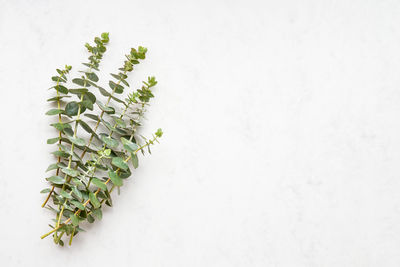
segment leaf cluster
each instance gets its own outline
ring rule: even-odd
[[[58,119],[50,124],[58,135],[48,139],[47,143],[56,146],[56,150],[52,152],[55,158],[55,162],[49,165],[46,172],[52,173],[45,179],[49,182],[49,187],[42,190],[48,196],[42,206],[54,212],[55,217],[49,226],[53,229],[41,238],[52,234],[55,244],[64,245],[63,236],[68,236],[70,245],[75,235],[84,230],[79,226],[85,222],[92,223],[102,218],[102,212],[104,205],[113,206],[111,194],[115,188],[119,189],[127,178],[131,176],[132,170],[138,168],[139,164],[138,152],[147,151],[151,153],[150,147],[163,135],[160,128],[149,139],[137,133],[147,108],[153,96],[153,88],[157,83],[154,76],[149,76],[137,90],[131,90],[127,80],[129,75],[140,62],[146,58],[147,49],[140,46],[136,49],[132,48],[116,73],[111,73],[111,78],[108,82],[108,89],[100,86],[98,73],[103,56],[107,50],[106,46],[109,42],[109,33],[104,33],[99,37],[95,37],[93,45],[86,42],[85,46],[89,54],[88,61],[82,64],[87,68],[78,72],[81,76],[72,78],[72,83],[68,83],[67,76],[71,70],[72,66],[67,66],[63,69],[57,69],[57,75],[51,78],[55,84],[50,88],[54,90],[55,96],[47,100],[56,106],[45,113],[49,116],[54,116]],[[123,94],[128,88],[129,90],[125,99],[118,96]]]

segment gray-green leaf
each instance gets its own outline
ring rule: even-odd
[[[135,153],[131,153],[131,159],[133,166],[135,169],[138,168],[138,158],[136,154]]]
[[[122,158],[118,157],[114,157],[113,159],[112,157],[112,164],[117,167],[126,171],[128,169],[128,165],[126,163]]]
[[[122,143],[124,148],[129,152],[134,152],[139,148],[138,145],[122,137],[121,140]]]
[[[73,102],[69,102],[66,106],[65,109],[65,113],[70,116],[73,116],[77,115],[79,108],[79,104],[75,101],[71,101]]]
[[[76,207],[81,210],[85,210],[85,206],[83,206],[83,204],[75,200],[71,200],[70,202]]]
[[[63,112],[63,110],[59,109],[51,109],[44,114],[49,115],[53,115],[62,114]]]
[[[109,171],[109,173],[108,174],[110,179],[115,186],[121,186],[123,185],[123,181],[122,180],[118,175],[117,173],[113,171]]]
[[[76,78],[71,81],[76,84],[81,86],[88,87],[91,85],[84,80],[79,78]]]
[[[116,139],[113,138],[108,136],[103,135],[102,134],[101,139],[108,147],[113,148],[117,147],[119,143]]]
[[[72,177],[75,177],[79,175],[79,171],[73,169],[66,167],[68,168],[62,168],[61,171],[66,174]]]
[[[97,178],[92,178],[92,183],[98,187],[99,188],[103,190],[107,190],[107,187],[105,183],[99,179]]]
[[[53,183],[56,184],[64,184],[65,181],[63,177],[57,176],[52,176],[47,178],[48,181]]]
[[[91,202],[94,208],[98,208],[100,207],[100,203],[96,196],[93,192],[90,192],[89,195],[90,202]]]
[[[98,77],[95,73],[91,72],[93,73],[86,73],[87,78],[91,80],[91,81],[98,82],[99,78]]]
[[[83,138],[79,138],[70,136],[67,136],[67,137],[70,141],[76,145],[81,146],[85,146],[86,144],[85,140]]]
[[[70,217],[71,221],[74,226],[78,226],[79,224],[79,218],[74,214],[73,213]]]
[[[99,220],[103,219],[102,218],[102,213],[101,209],[94,209],[93,211],[92,209],[92,214]]]

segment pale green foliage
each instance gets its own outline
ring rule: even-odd
[[[147,49],[140,46],[136,49],[132,47],[122,66],[117,73],[111,73],[112,79],[106,83],[110,89],[106,89],[98,84],[99,78],[100,64],[109,42],[109,33],[104,33],[94,39],[94,44],[84,44],[89,54],[88,61],[82,64],[88,69],[80,71],[81,75],[72,79],[72,83],[67,83],[67,78],[72,66],[66,66],[63,70],[57,69],[58,75],[51,78],[55,83],[50,89],[54,90],[55,96],[47,100],[57,105],[45,113],[49,116],[56,116],[57,120],[50,124],[57,132],[57,136],[47,140],[48,144],[57,145],[58,150],[51,153],[55,156],[56,162],[49,165],[46,171],[55,173],[46,179],[50,184],[50,188],[43,189],[41,193],[49,195],[43,205],[56,214],[54,224],[50,225],[53,230],[41,237],[53,234],[55,244],[64,245],[63,236],[69,236],[69,244],[76,235],[83,230],[78,226],[83,222],[87,221],[91,223],[102,218],[102,209],[105,205],[112,206],[111,193],[115,187],[123,186],[123,180],[131,176],[130,161],[135,169],[138,167],[139,161],[137,153],[146,149],[150,152],[150,147],[162,136],[162,132],[159,128],[149,140],[137,133],[143,117],[146,107],[154,96],[152,90],[157,83],[156,79],[152,76],[147,79],[139,89],[128,92],[125,100],[119,98],[115,95],[121,95],[129,88],[128,75],[146,57]],[[53,201],[53,205],[47,203],[49,199]]]

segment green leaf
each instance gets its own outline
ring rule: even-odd
[[[83,206],[83,204],[75,200],[71,200],[70,202],[76,207],[81,210],[85,210],[85,206]]]
[[[49,188],[48,188],[41,190],[40,193],[48,193],[52,190]]]
[[[90,110],[93,110],[93,104],[92,102],[88,100],[85,100],[81,102],[82,106]]]
[[[82,199],[82,194],[77,187],[72,187],[72,192],[80,199]]]
[[[62,151],[55,151],[53,152],[52,153],[52,154],[58,157],[67,158],[71,155],[66,152]]]
[[[57,85],[53,87],[53,88],[59,92],[64,94],[68,94],[68,89],[62,85]]]
[[[121,136],[121,141],[123,145],[123,146],[127,151],[132,153],[133,152],[134,152],[139,148],[138,145],[122,137]]]
[[[101,34],[102,42],[104,43],[108,43],[109,39],[109,33],[107,32],[105,32]]]
[[[76,145],[81,146],[85,146],[86,144],[85,140],[82,138],[78,138],[70,136],[67,135],[67,137],[70,141]]]
[[[92,209],[92,214],[99,220],[103,219],[102,218],[102,213],[101,209],[94,209],[93,211]]]
[[[108,136],[103,135],[102,134],[101,139],[108,147],[113,148],[118,147],[119,143],[116,139],[113,138]]]
[[[60,131],[64,131],[65,129],[70,128],[70,129],[72,128],[70,124],[66,123],[54,123],[50,125],[56,128],[56,129]]]
[[[96,101],[96,97],[93,93],[89,92],[86,92],[84,96],[84,100],[87,100],[93,103],[93,105]]]
[[[98,76],[94,73],[92,72],[90,73],[86,73],[87,78],[92,81],[94,82],[98,82],[99,80]]]
[[[53,183],[56,184],[64,184],[65,181],[63,177],[57,176],[52,176],[47,178],[48,181]]]
[[[79,110],[79,104],[75,101],[71,101],[73,102],[70,102],[66,105],[65,109],[65,113],[70,116],[74,116],[77,115],[77,114]]]
[[[100,118],[96,115],[92,114],[85,114],[83,115],[93,120],[98,121],[99,119]]]
[[[64,198],[71,199],[72,197],[70,194],[63,190],[61,190],[60,193],[60,195],[64,197]]]
[[[90,192],[89,195],[90,202],[91,202],[94,208],[98,208],[100,207],[100,203],[96,196],[93,192]]]
[[[90,85],[87,81],[79,78],[76,78],[72,80],[72,82],[78,85],[86,87],[89,87]]]
[[[57,97],[53,97],[46,100],[49,102],[58,101],[63,99],[64,98],[69,98],[72,96],[55,96]]]
[[[79,224],[79,218],[74,214],[73,213],[70,217],[71,221],[74,226],[78,226]]]
[[[47,139],[47,144],[53,144],[57,142],[57,140],[58,142],[60,138],[58,137],[54,138]]]
[[[69,176],[74,177],[78,176],[80,172],[79,171],[66,167],[68,168],[62,168],[61,171]]]
[[[78,121],[78,122],[86,132],[90,133],[94,133],[94,132],[90,127],[90,126],[83,121],[81,120]],[[92,115],[90,114],[84,114],[87,115]]]
[[[106,184],[99,179],[97,178],[92,178],[92,183],[98,187],[99,188],[103,190],[107,190],[107,188]]]
[[[109,80],[109,85],[112,90],[116,93],[118,94],[122,94],[123,92],[124,87],[120,85],[115,83],[116,82],[110,81]]]
[[[136,154],[135,153],[131,153],[131,159],[133,166],[135,169],[138,168],[138,158]]]
[[[111,95],[112,94],[108,92],[108,91],[101,87],[98,87],[98,88],[100,92],[103,96],[110,97]]]
[[[87,219],[89,223],[93,223],[94,221],[94,217],[92,215],[88,215]]]
[[[112,116],[117,126],[118,126],[122,128],[126,128],[126,124],[125,121],[118,117],[114,116]]]
[[[98,101],[96,102],[100,109],[105,112],[109,114],[113,114],[115,113],[115,109],[112,107],[103,105],[101,102]]]
[[[118,175],[117,173],[113,171],[109,171],[109,173],[108,174],[110,179],[115,186],[121,186],[123,185],[123,181],[122,180]]]
[[[112,157],[112,165],[113,165],[117,167],[126,171],[128,169],[128,165],[126,163],[122,158],[118,157],[114,157],[113,159]]]
[[[119,81],[120,79],[121,81],[121,77],[118,75],[111,73],[110,74],[111,76],[115,78],[115,79]]]
[[[70,93],[78,95],[88,92],[88,89],[86,88],[80,88],[76,89],[69,89],[69,91]]]
[[[56,163],[52,164],[50,164],[46,170],[46,172],[50,171],[51,170],[57,169],[58,168],[58,164]]]
[[[51,109],[44,114],[46,115],[53,115],[62,114],[63,112],[63,110],[59,109]]]

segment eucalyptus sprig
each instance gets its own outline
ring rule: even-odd
[[[47,139],[47,144],[57,144],[57,150],[52,152],[56,161],[47,168],[46,172],[54,171],[54,175],[46,178],[49,183],[49,188],[42,189],[41,193],[47,193],[47,197],[42,205],[55,213],[55,217],[49,226],[53,229],[41,237],[42,239],[52,234],[55,243],[64,246],[63,236],[68,236],[70,246],[73,239],[83,229],[79,226],[86,221],[91,223],[102,218],[103,205],[112,206],[111,191],[123,185],[123,180],[131,176],[130,161],[135,169],[139,166],[138,152],[144,153],[145,148],[151,154],[150,146],[159,140],[163,133],[159,128],[150,139],[137,133],[149,102],[154,97],[152,89],[158,83],[153,75],[144,81],[142,87],[136,90],[130,90],[125,99],[119,98],[130,85],[127,80],[135,65],[146,58],[147,49],[140,46],[136,49],[132,48],[117,73],[111,73],[112,78],[108,83],[108,90],[99,85],[99,76],[95,73],[100,71],[100,65],[104,54],[107,50],[106,46],[109,42],[109,33],[104,33],[99,37],[95,37],[94,44],[84,44],[89,54],[88,62],[82,63],[87,69],[80,70],[81,75],[72,79],[72,84],[67,85],[67,77],[72,67],[67,65],[64,69],[56,69],[58,75],[51,78],[55,84],[49,89],[54,89],[56,95],[47,101],[55,103],[56,107],[49,110],[46,115],[57,115],[57,122],[50,124],[56,129],[57,137]],[[96,95],[96,90],[106,99],[101,100]],[[75,94],[76,100],[69,99]],[[53,204],[48,204],[51,198]],[[84,129],[86,134],[79,130]]]

